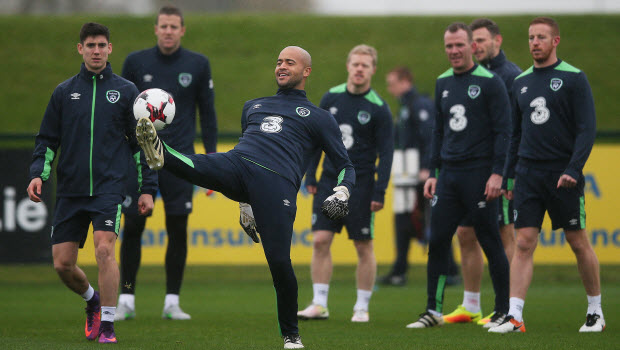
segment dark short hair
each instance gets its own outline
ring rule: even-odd
[[[449,25],[446,29],[444,33],[445,35],[445,32],[455,33],[459,31],[460,30],[464,30],[467,34],[469,43],[473,41],[473,35],[472,31],[468,25],[462,22],[454,22]]]
[[[412,73],[411,72],[408,67],[404,66],[397,66],[388,72],[388,74],[395,74],[397,78],[399,81],[404,80],[409,81],[407,82],[413,83],[414,78]]]
[[[84,44],[84,42],[88,37],[101,35],[105,36],[108,43],[110,39],[110,33],[109,29],[105,26],[97,23],[92,22],[88,22],[83,25],[80,31],[80,43]]]
[[[176,15],[180,17],[181,21],[181,25],[184,26],[184,18],[182,13],[180,9],[177,7],[173,5],[163,5],[165,6],[161,7],[156,18],[155,24],[158,24],[159,15]]]
[[[560,31],[558,23],[553,19],[548,17],[536,17],[538,18],[534,18],[530,23],[530,27],[531,26],[535,24],[544,24],[548,25],[551,29],[552,35],[556,36],[560,36]]]
[[[485,18],[481,18],[474,20],[469,26],[472,31],[472,32],[476,30],[481,28],[485,28],[488,30],[492,37],[496,37],[495,36],[500,34],[500,30],[498,25],[493,21],[489,19]]]

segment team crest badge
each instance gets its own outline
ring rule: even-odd
[[[106,97],[109,102],[112,103],[116,103],[120,98],[120,94],[118,91],[114,90],[108,90],[106,93]]]
[[[360,111],[357,116],[357,118],[361,125],[365,125],[366,124],[370,121],[371,117],[371,114],[368,112],[364,111]]]
[[[192,75],[189,73],[180,73],[178,77],[178,80],[181,86],[186,88],[187,87],[191,84],[192,80]]]
[[[304,107],[298,107],[296,108],[296,112],[299,116],[303,117],[306,117],[310,115],[310,110]]]
[[[481,88],[477,85],[470,85],[468,89],[468,96],[473,99],[477,98],[480,94],[481,92]]]
[[[329,108],[329,112],[333,115],[336,115],[338,111],[338,108],[333,106]]]
[[[561,79],[557,78],[552,78],[550,82],[550,87],[553,91],[557,91],[562,87],[563,83],[563,82]]]

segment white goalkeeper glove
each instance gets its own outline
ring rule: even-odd
[[[332,189],[336,192],[328,197],[324,202],[321,208],[323,214],[325,214],[328,218],[332,220],[336,220],[341,219],[347,215],[349,211],[348,206],[349,193],[348,189],[344,186],[338,186]]]
[[[253,242],[257,243],[261,242],[258,235],[256,223],[251,206],[249,204],[240,202],[240,224],[244,230],[247,235],[251,238]]]

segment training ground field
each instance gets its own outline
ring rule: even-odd
[[[0,349],[83,349],[103,347],[125,349],[282,349],[276,318],[275,294],[267,266],[246,267],[187,266],[180,305],[193,316],[191,321],[170,321],[161,319],[165,287],[163,267],[144,266],[139,273],[137,293],[137,319],[115,323],[118,345],[105,345],[88,342],[84,337],[84,302],[63,286],[51,266],[0,266]],[[585,320],[586,298],[575,266],[537,266],[525,306],[525,322],[527,334],[489,335],[481,327],[473,325],[446,325],[440,329],[406,330],[405,325],[415,320],[424,309],[426,282],[424,265],[411,268],[409,284],[405,287],[379,287],[373,295],[370,307],[371,322],[367,324],[351,324],[350,319],[356,295],[353,266],[336,266],[329,294],[330,320],[300,322],[300,333],[306,349],[451,349],[618,349],[620,345],[620,266],[601,266],[603,305],[608,329],[601,334],[579,334],[578,330]],[[313,298],[308,266],[296,266],[298,280],[300,307],[305,307]],[[462,286],[447,288],[444,311],[449,312],[462,300]],[[488,274],[483,281],[483,310],[486,314],[492,310],[493,296]],[[95,286],[97,272],[95,267],[86,267],[85,271]],[[378,268],[380,274],[387,271],[386,266]]]

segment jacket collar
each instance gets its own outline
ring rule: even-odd
[[[88,80],[92,80],[93,76],[95,76],[100,80],[105,80],[109,79],[112,75],[113,74],[112,70],[111,65],[108,61],[105,68],[99,73],[98,74],[88,70],[83,62],[81,65],[81,67],[79,75]]]
[[[277,96],[282,96],[286,95],[287,96],[296,97],[307,98],[306,96],[306,92],[305,90],[291,89],[287,89],[279,88],[277,92]]]

